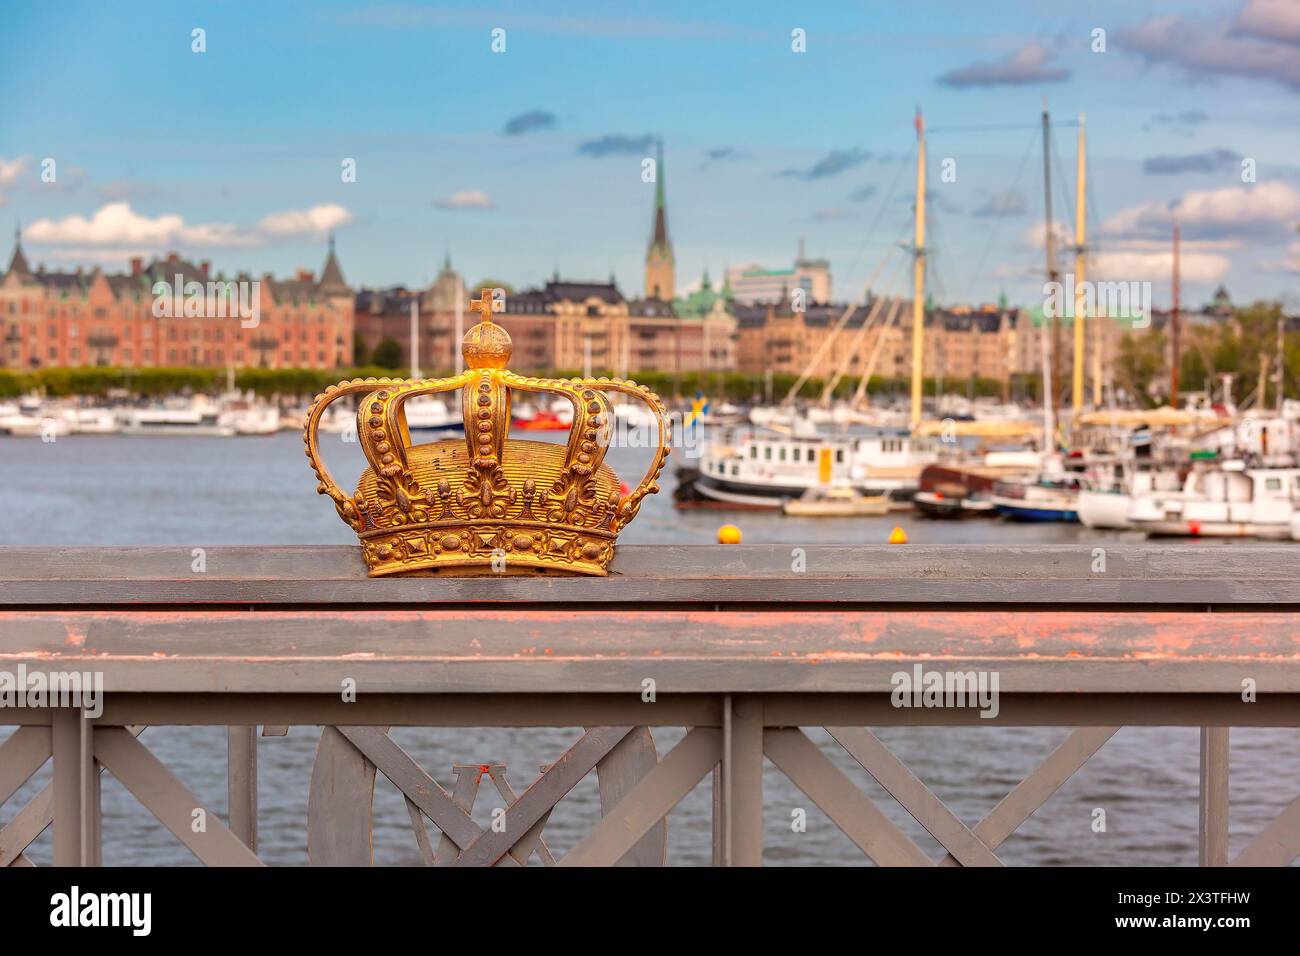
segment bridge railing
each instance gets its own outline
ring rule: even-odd
[[[0,806],[52,758],[52,780],[0,827],[0,866],[31,863],[28,847],[52,825],[54,863],[96,866],[102,859],[101,773],[107,771],[205,864],[258,865],[258,738],[299,726],[321,729],[302,832],[312,864],[371,864],[374,791],[377,774],[401,791],[422,861],[439,865],[664,863],[669,811],[705,780],[713,786],[712,858],[719,865],[762,863],[765,761],[787,777],[869,858],[881,865],[998,865],[998,847],[1124,725],[1200,727],[1199,856],[1202,865],[1290,863],[1300,852],[1300,798],[1228,858],[1228,728],[1300,726],[1300,548],[1081,546],[1036,547],[622,547],[609,578],[491,576],[368,580],[355,547],[240,548],[0,549],[0,724],[18,726],[0,745]],[[870,729],[901,725],[1067,727],[1071,733],[981,820],[962,820]],[[454,786],[444,787],[389,735],[397,727],[585,727],[520,793],[494,763],[457,766]],[[144,727],[213,724],[227,729],[229,812],[223,822],[148,748]],[[552,811],[594,770],[601,814],[558,861],[545,837]],[[839,747],[942,846],[939,856],[917,844],[827,753]],[[485,783],[507,804],[488,827],[474,822],[474,800]],[[74,675],[102,683],[102,696],[62,698]],[[47,698],[33,697],[33,675],[46,682]]]

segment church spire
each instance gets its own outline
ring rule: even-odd
[[[14,248],[10,263],[6,274],[16,274],[21,278],[30,278],[32,274],[21,245],[21,224],[16,221],[14,236]]]
[[[656,179],[656,193],[652,245],[658,247],[669,247],[669,242],[667,228],[667,221],[665,175],[662,138],[657,144]]]
[[[655,170],[656,187],[651,239],[647,250],[645,268],[645,297],[670,302],[675,298],[675,263],[667,223],[665,174],[662,139],[657,142],[657,156]]]
[[[349,290],[344,278],[336,256],[334,235],[331,231],[329,238],[329,250],[326,262],[322,271],[319,287],[322,293],[329,295],[347,294]]]

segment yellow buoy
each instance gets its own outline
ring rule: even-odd
[[[891,532],[888,539],[888,544],[904,544],[908,543],[908,538],[906,533],[901,526],[896,526]]]
[[[740,544],[742,537],[742,532],[737,526],[728,524],[721,526],[718,530],[718,542],[721,544]]]

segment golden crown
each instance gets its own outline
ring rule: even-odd
[[[448,378],[412,380],[373,378],[351,380],[332,386],[316,397],[307,416],[304,439],[320,492],[331,497],[341,518],[358,533],[370,576],[409,572],[471,573],[488,569],[497,573],[562,572],[606,575],[618,532],[636,516],[644,496],[658,491],[657,480],[668,454],[671,439],[666,409],[656,394],[633,382],[607,378],[562,380],[525,377],[505,369],[513,350],[508,332],[492,321],[492,290],[485,289],[469,306],[483,317],[462,339],[466,370]],[[604,461],[614,419],[609,392],[628,394],[648,405],[658,424],[658,447],[639,486],[622,496],[620,479]],[[332,479],[320,456],[319,425],[326,408],[342,396],[367,393],[358,408],[357,436],[370,465],[360,477],[355,494],[348,497]],[[562,396],[574,404],[574,419],[566,445],[509,438],[511,390]],[[408,399],[461,389],[465,436],[413,446],[404,408]]]

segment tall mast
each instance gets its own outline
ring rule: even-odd
[[[917,137],[917,167],[915,213],[912,355],[911,408],[911,423],[914,428],[920,423],[922,416],[922,391],[924,340],[923,322],[924,318],[926,155],[924,124],[919,107],[914,118]]]
[[[1284,351],[1285,343],[1283,314],[1279,310],[1276,332],[1276,409],[1279,417],[1283,414],[1284,396]]]
[[[1082,293],[1085,280],[1086,205],[1085,201],[1086,171],[1085,116],[1080,113],[1079,123],[1077,157],[1075,235],[1075,254],[1074,267],[1076,296],[1074,306],[1074,342],[1072,396],[1072,411],[1076,419],[1082,410],[1085,384],[1085,298]]]
[[[1044,97],[1042,114],[1043,162],[1045,233],[1045,246],[1048,280],[1054,283],[1059,281],[1056,256],[1056,248],[1052,217],[1052,204],[1050,162],[1050,120],[1047,102]],[[1049,360],[1043,364],[1050,369],[1050,383],[1044,383],[1044,402],[1055,412],[1057,398],[1056,389],[1059,376],[1057,365],[1059,353],[1059,319],[1054,315],[1050,317],[1051,325],[1049,351]]]
[[[456,273],[456,281],[454,338],[452,344],[452,356],[455,369],[457,373],[463,370],[463,354],[460,345],[464,335],[464,326],[463,309],[464,297],[463,280],[459,273]]]
[[[1180,225],[1175,218],[1173,234],[1172,312],[1171,318],[1170,406],[1178,409],[1179,397],[1180,335]]]
[[[418,330],[419,326],[418,315],[418,297],[412,297],[410,304],[410,378],[417,379],[421,377],[419,361],[419,337]]]

